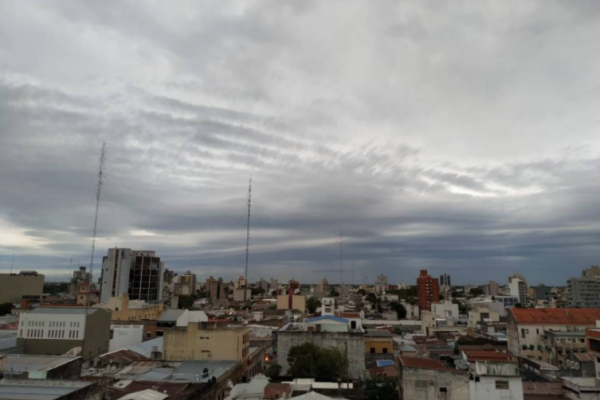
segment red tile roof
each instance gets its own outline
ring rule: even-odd
[[[450,372],[459,372],[459,371],[447,368],[440,362],[436,360],[425,358],[407,356],[399,356],[400,364],[401,362],[402,367],[409,368],[413,368],[433,370],[443,371]]]
[[[600,320],[600,309],[592,308],[555,308],[533,309],[528,309],[512,308],[511,312],[518,324],[549,324],[572,325],[584,325],[595,326],[596,320]]]
[[[511,361],[510,355],[506,353],[496,351],[476,350],[463,350],[464,353],[468,361],[472,362],[477,361]]]
[[[345,318],[361,318],[361,317],[360,313],[356,312],[337,312],[336,311],[335,316]]]

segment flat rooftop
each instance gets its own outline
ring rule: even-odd
[[[5,357],[5,371],[21,372],[28,371],[49,371],[61,365],[62,365],[73,361],[81,357],[57,356],[31,355],[18,354],[7,354]]]
[[[69,394],[93,384],[94,382],[52,380],[18,380],[0,379],[0,399],[11,400],[53,400]]]

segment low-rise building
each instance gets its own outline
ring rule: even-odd
[[[44,283],[44,276],[34,271],[23,271],[18,274],[0,274],[0,304],[5,303],[20,303],[23,297],[30,298],[39,300],[42,296]]]
[[[372,354],[391,354],[393,351],[393,345],[392,334],[387,330],[365,330],[365,352]]]
[[[514,356],[540,360],[544,360],[545,350],[545,344],[544,338],[548,332],[570,332],[583,331],[588,327],[596,326],[596,320],[600,320],[600,309],[567,308],[563,309],[530,309],[512,308],[508,314],[507,321],[508,351]]]
[[[12,400],[19,399],[32,400],[36,399],[53,400],[102,400],[104,396],[103,386],[96,382],[42,379],[37,380],[27,379],[0,379],[0,400]]]
[[[57,356],[37,355],[11,354],[9,355],[0,355],[0,375],[5,378],[16,379],[60,379],[73,380],[79,378],[82,365],[82,358],[77,356]]]
[[[24,347],[25,354],[52,355],[74,354],[79,355],[85,360],[93,358],[108,351],[110,338],[110,312],[102,309],[77,307],[40,307],[20,315],[17,344]]]
[[[566,367],[566,361],[569,355],[576,353],[587,353],[587,347],[585,337],[585,330],[570,330],[564,331],[544,330],[543,341],[543,347],[544,353],[543,360],[562,369],[562,368]]]
[[[191,322],[186,326],[175,326],[164,331],[164,359],[171,361],[196,360],[231,361],[244,361],[249,353],[250,336],[248,328],[241,326],[220,326],[216,323],[208,322]]]
[[[499,352],[489,351],[466,351],[463,354],[469,366],[469,372],[473,379],[469,381],[469,400],[494,399],[502,399],[523,400],[523,386],[522,381],[516,361],[512,360],[508,354]]]
[[[463,372],[448,368],[438,361],[432,359],[403,356],[399,356],[398,386],[399,396],[399,400],[427,399],[454,400],[469,400],[469,375]]]
[[[112,321],[124,321],[147,320],[157,320],[162,314],[164,307],[163,303],[157,303],[151,304],[147,303],[143,300],[129,300],[128,294],[123,294],[117,297],[111,297],[105,302],[97,304],[94,307],[110,310]]]
[[[187,327],[189,323],[209,322],[206,314],[202,311],[176,310],[172,309],[164,312],[157,320],[157,336],[162,336],[165,329],[176,327]]]
[[[347,354],[349,365],[349,375],[351,379],[358,379],[364,377],[365,369],[365,350],[364,331],[361,325],[354,320],[328,315],[307,319],[302,323],[290,323],[277,332],[277,359],[282,368],[283,373],[287,373],[289,366],[287,357],[292,347],[306,343],[310,343],[323,348],[335,348]]]

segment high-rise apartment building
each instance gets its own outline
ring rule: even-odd
[[[381,294],[387,290],[388,288],[388,276],[382,274],[378,276],[377,277],[374,288],[376,294]]]
[[[446,274],[442,274],[439,278],[439,280],[440,286],[445,287],[443,286],[451,287],[451,279],[450,275]]]
[[[569,307],[588,308],[600,307],[600,270],[597,266],[593,266],[582,271],[582,276],[578,278],[572,277],[567,280],[568,300]]]
[[[511,296],[516,296],[520,304],[524,306],[527,304],[528,298],[528,286],[526,281],[523,275],[517,272],[513,275],[509,277],[509,290]]]
[[[431,303],[439,303],[439,285],[438,280],[429,275],[428,274],[427,270],[421,270],[420,275],[417,279],[418,304],[421,311],[425,310],[427,311],[431,311]]]
[[[104,302],[113,297],[118,297],[123,294],[128,294],[130,300],[144,300],[147,302],[157,301],[162,299],[162,290],[164,275],[164,263],[156,255],[154,251],[137,251],[125,248],[108,249],[108,255],[103,258],[102,268],[101,289],[101,301]]]

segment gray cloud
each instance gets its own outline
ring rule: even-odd
[[[560,284],[576,270],[598,262],[600,142],[597,137],[598,84],[598,8],[594,2],[484,2],[442,6],[439,2],[291,2],[271,1],[227,2],[209,6],[190,1],[144,4],[133,1],[82,3],[77,1],[7,2],[0,7],[0,269],[8,269],[14,253],[17,268],[36,268],[63,278],[73,263],[85,263],[88,257],[98,153],[102,142],[108,142],[107,179],[101,208],[98,253],[114,246],[157,249],[170,268],[233,278],[244,270],[245,206],[248,177],[254,181],[251,278],[274,276],[314,282],[322,277],[339,280],[339,229],[344,231],[345,282],[385,272],[395,282],[413,282],[420,267],[452,274],[455,282],[471,283],[500,280],[519,269],[534,283]]]

